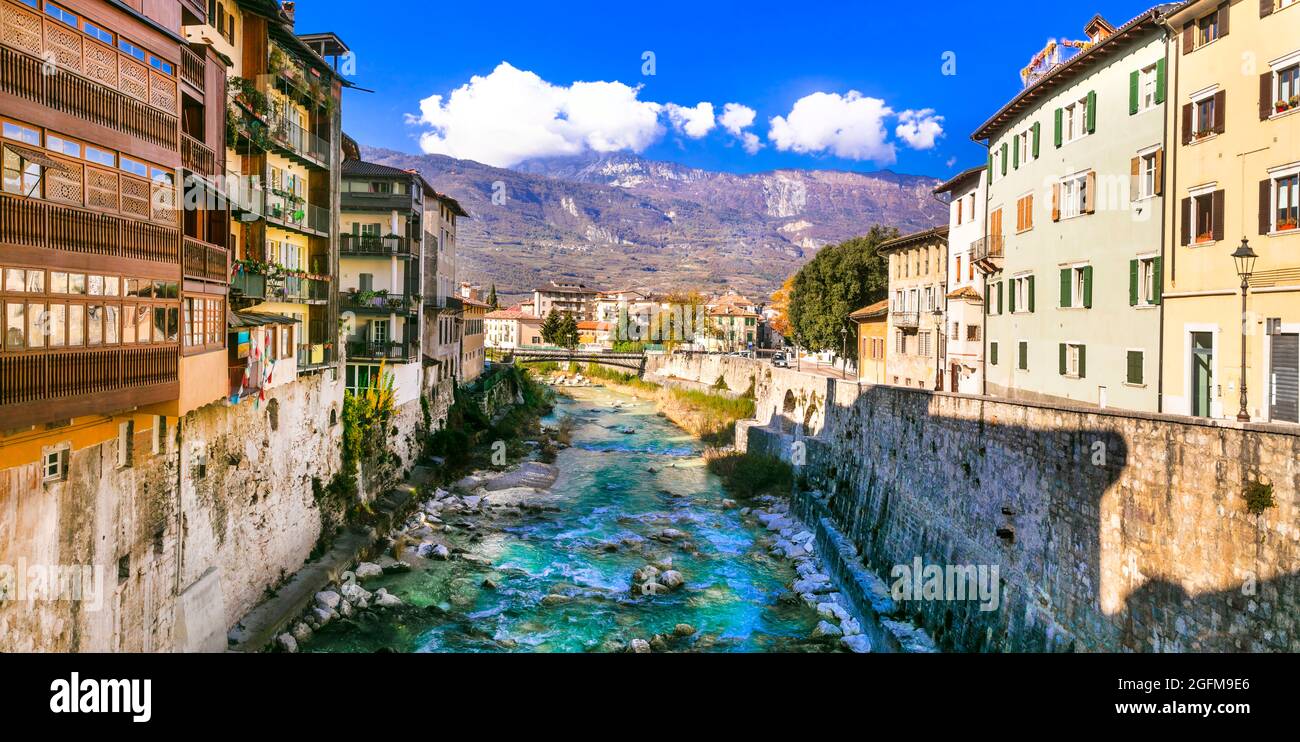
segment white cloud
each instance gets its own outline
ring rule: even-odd
[[[892,164],[896,159],[895,145],[889,142],[884,120],[894,113],[883,100],[864,96],[858,91],[850,90],[847,95],[819,92],[808,95],[796,101],[787,117],[777,116],[770,120],[769,138],[779,150],[806,154],[828,152],[838,157],[854,160],[871,160],[884,165]]]
[[[736,103],[727,103],[724,107],[724,111],[719,121],[725,130],[736,136],[741,136],[742,130],[752,125],[756,117],[756,111],[752,108]]]
[[[748,154],[756,154],[764,146],[758,136],[750,132],[743,132],[741,135],[742,146]]]
[[[697,106],[690,108],[671,103],[665,106],[670,121],[674,129],[680,133],[694,139],[702,138],[715,128],[716,122],[713,104],[708,102],[700,102]]]
[[[586,151],[607,152],[626,150],[640,153],[666,133],[660,121],[663,105],[639,99],[640,86],[632,87],[619,82],[575,82],[568,87],[553,85],[537,75],[502,62],[489,75],[472,77],[469,82],[454,90],[448,97],[433,95],[420,102],[420,115],[407,115],[407,123],[431,128],[419,136],[422,151],[473,160],[506,168],[529,158],[579,154]]]
[[[926,108],[918,111],[908,110],[899,113],[899,123],[895,130],[895,134],[914,150],[926,150],[934,147],[937,139],[943,136],[943,116],[937,116],[933,109]]]

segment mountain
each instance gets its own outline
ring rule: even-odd
[[[939,180],[884,171],[871,173],[812,170],[782,170],[757,174],[735,174],[709,171],[625,154],[578,156],[526,161],[509,170],[439,155],[415,155],[363,146],[364,160],[420,172],[435,188],[456,198],[473,217],[459,222],[460,278],[485,285],[496,284],[500,296],[520,296],[554,278],[604,288],[734,290],[762,300],[822,247],[864,233],[876,222],[894,226],[904,233],[932,227],[947,219],[947,208],[930,193]],[[493,203],[494,192],[505,196]]]

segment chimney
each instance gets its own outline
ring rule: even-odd
[[[295,9],[296,3],[290,0],[286,0],[281,3],[281,13],[291,30],[294,26],[295,22]]]

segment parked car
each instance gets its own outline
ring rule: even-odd
[[[777,367],[784,368],[790,368],[790,363],[789,359],[784,352],[777,352],[772,357],[772,364]]]

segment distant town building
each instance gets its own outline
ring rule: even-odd
[[[542,319],[529,312],[523,311],[518,307],[489,312],[485,316],[486,348],[507,350],[526,346],[542,345],[541,329]]]
[[[544,318],[553,310],[563,314],[571,314],[577,320],[596,320],[596,301],[600,292],[580,284],[571,284],[552,282],[547,286],[535,289],[533,295],[533,310],[536,316]]]

